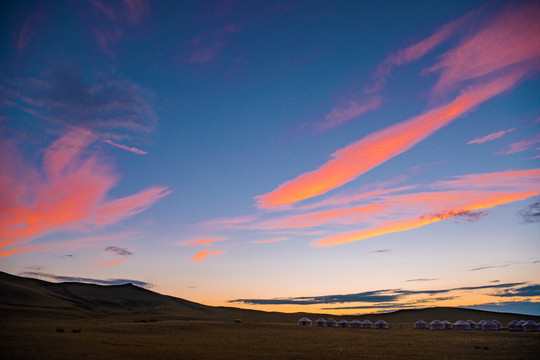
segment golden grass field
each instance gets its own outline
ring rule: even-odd
[[[448,330],[438,331],[413,329],[414,322],[420,318],[429,321],[437,318],[451,321],[471,319],[475,321],[496,319],[506,324],[513,319],[531,319],[538,322],[540,317],[498,313],[456,308],[432,308],[417,310],[404,310],[393,313],[343,317],[349,320],[355,319],[386,320],[391,326],[389,330],[298,327],[295,322],[304,316],[314,319],[331,316],[321,314],[292,314],[207,306],[159,294],[130,285],[114,286],[103,286],[75,283],[52,283],[0,273],[0,359],[229,359],[508,359],[540,359],[540,332],[527,333],[504,330],[492,332],[473,330]],[[243,323],[234,323],[236,318],[241,318]],[[339,321],[342,317],[332,316]]]
[[[502,331],[495,332],[450,330],[446,331],[414,330],[407,324],[386,330],[301,327],[291,324],[269,323],[245,323],[201,321],[161,321],[146,323],[100,319],[96,320],[88,319],[83,320],[19,319],[14,318],[2,322],[1,334],[2,342],[1,359],[8,359],[434,359],[540,359],[540,333],[529,333]],[[73,329],[82,331],[74,334]],[[65,332],[56,332],[61,328]]]

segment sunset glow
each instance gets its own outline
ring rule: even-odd
[[[72,2],[13,1],[0,4],[3,15],[0,88],[0,271],[52,281],[79,281],[109,284],[106,279],[120,279],[165,294],[213,306],[233,306],[256,310],[353,314],[435,306],[460,306],[540,314],[540,55],[540,3],[536,1],[331,1],[206,1],[84,0]]]

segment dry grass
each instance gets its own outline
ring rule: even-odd
[[[399,327],[387,330],[323,328],[303,328],[292,324],[215,322],[205,321],[163,321],[147,323],[98,320],[19,320],[12,318],[1,324],[0,333],[2,340],[0,359],[118,359],[123,358],[146,359],[344,359],[432,359],[540,359],[540,333],[461,331],[442,331],[416,330]],[[58,327],[66,330],[61,333],[55,332]],[[75,329],[82,329],[81,333],[71,332]]]

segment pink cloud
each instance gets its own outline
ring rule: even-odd
[[[372,221],[366,229],[338,234],[326,237],[314,242],[314,246],[331,246],[358,241],[382,235],[410,230],[450,218],[473,214],[477,211],[516,201],[523,200],[540,194],[540,169],[482,174],[474,174],[456,177],[452,180],[436,182],[431,186],[435,189],[443,187],[444,191],[438,191],[388,196],[383,202],[388,205],[388,212],[377,221]]]
[[[17,39],[17,50],[22,51],[27,49],[31,41],[38,33],[40,28],[43,24],[44,14],[40,12],[35,12],[26,18],[20,30]]]
[[[188,60],[189,63],[206,63],[212,60],[228,45],[230,36],[235,33],[241,30],[241,26],[239,24],[229,23],[221,29],[201,35],[193,39],[190,43],[192,49],[191,54]]]
[[[153,187],[133,195],[114,200],[106,200],[106,194],[117,184],[118,179],[111,166],[106,163],[96,154],[89,151],[88,146],[98,138],[87,130],[73,129],[52,143],[44,152],[41,171],[32,166],[25,165],[14,146],[2,144],[2,150],[7,150],[3,157],[5,161],[0,169],[0,224],[0,249],[20,244],[54,231],[70,229],[85,230],[88,225],[110,224],[134,215],[144,210],[171,192],[165,187]]]
[[[125,257],[124,257],[117,259],[107,262],[96,265],[93,267],[100,268],[106,267],[113,266],[117,265],[125,261]]]
[[[474,144],[480,144],[494,140],[500,138],[506,134],[515,130],[515,128],[511,128],[511,129],[499,131],[499,132],[492,133],[485,136],[474,139],[466,143],[467,145]]]
[[[254,243],[263,244],[270,243],[279,242],[283,241],[287,239],[286,237],[281,237],[277,238],[273,238],[264,240],[254,241],[252,242]]]
[[[522,70],[537,71],[539,66],[540,49],[538,45],[540,41],[540,3],[533,2],[517,7],[511,6],[481,31],[466,39],[457,46],[443,54],[439,63],[429,69],[429,71],[442,71],[435,90],[440,91],[448,88],[455,84],[469,79],[473,79],[490,74],[494,74],[498,71],[516,65]]]
[[[16,254],[18,254],[33,250],[39,249],[42,247],[36,247],[22,246],[22,247],[15,249],[4,251],[0,252],[0,258],[3,257],[10,256]]]
[[[206,245],[217,242],[227,240],[226,238],[203,238],[201,239],[196,239],[183,244],[181,245],[191,246]]]
[[[540,134],[539,134],[535,136],[535,137],[517,142],[510,144],[506,149],[499,152],[495,155],[504,154],[511,154],[528,150],[532,148],[537,144],[540,143]]]
[[[205,260],[209,256],[217,255],[222,254],[225,252],[221,250],[204,250],[196,253],[190,260],[194,262],[201,262]]]
[[[371,134],[360,140],[332,154],[332,159],[318,169],[301,175],[294,179],[282,184],[272,192],[256,197],[259,208],[269,208],[287,205],[322,194],[353,180],[359,176],[384,162],[406,151],[438,130],[485,101],[500,93],[509,89],[522,77],[523,73],[517,72],[509,75],[499,77],[489,82],[467,88],[455,100],[448,104],[379,131]]]

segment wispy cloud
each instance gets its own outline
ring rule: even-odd
[[[517,288],[507,289],[502,290],[495,293],[494,296],[505,297],[531,297],[540,296],[540,284],[532,284],[534,285],[529,285]]]
[[[471,271],[478,271],[496,268],[501,268],[518,265],[526,265],[531,264],[540,263],[540,260],[537,260],[533,261],[515,261],[502,264],[488,265],[477,267],[468,270]]]
[[[413,295],[423,295],[421,294],[432,295],[443,294],[455,291],[467,291],[497,289],[511,289],[508,291],[512,291],[525,283],[510,283],[483,285],[431,290],[417,290],[389,289],[369,291],[351,294],[327,295],[322,296],[302,297],[277,298],[269,299],[242,299],[230,300],[231,303],[241,303],[255,305],[303,305],[326,304],[365,302],[373,303],[386,302],[396,302],[406,296]],[[536,291],[535,288],[529,291]]]
[[[222,49],[228,45],[231,35],[241,30],[242,27],[236,23],[230,23],[217,30],[201,35],[192,39],[190,43],[191,47],[191,54],[188,60],[189,63],[207,63],[214,59]]]
[[[263,244],[270,243],[279,242],[283,241],[287,239],[286,237],[281,237],[277,238],[274,238],[262,240],[254,241],[252,242],[255,243]]]
[[[221,250],[204,250],[196,253],[190,260],[194,262],[202,262],[206,260],[208,256],[210,256],[222,254],[225,252]]]
[[[93,267],[100,268],[114,266],[119,264],[125,261],[125,258],[123,257],[114,260],[98,264]]]
[[[207,245],[217,242],[224,241],[228,239],[226,238],[220,238],[216,237],[214,238],[205,238],[195,239],[188,242],[182,243],[180,245],[192,246]]]
[[[303,174],[292,180],[285,182],[272,192],[256,197],[259,208],[269,208],[292,204],[316,196],[320,195],[351,181],[377,166],[406,151],[438,130],[485,101],[512,87],[521,78],[522,72],[500,77],[486,83],[476,86],[472,86],[462,92],[455,100],[448,104],[379,131],[371,134],[360,140],[332,154],[332,159],[316,170]]]
[[[140,155],[144,155],[148,154],[148,152],[134,147],[131,147],[117,143],[111,140],[103,140],[103,142],[104,142],[120,149],[134,153]]]
[[[506,134],[515,130],[515,128],[511,128],[511,129],[504,130],[497,132],[489,134],[485,136],[474,139],[466,143],[467,145],[476,144],[482,144],[486,142],[492,141],[497,139],[500,138]]]
[[[105,247],[105,251],[114,253],[115,254],[124,256],[128,256],[133,254],[133,252],[125,248],[122,248],[114,246],[110,246],[106,248]]]
[[[497,155],[504,154],[504,155],[516,153],[526,151],[534,147],[535,145],[540,143],[540,134],[537,134],[537,135],[531,138],[510,144],[506,149],[495,154]]]
[[[149,14],[150,10],[149,2],[145,0],[126,0],[113,2],[109,1],[91,0],[90,3],[97,18],[101,20],[100,26],[93,26],[92,31],[96,41],[104,52],[113,55],[111,46],[119,43],[130,28],[140,24],[145,17]]]
[[[50,232],[71,229],[85,230],[89,225],[101,225],[114,223],[139,213],[170,193],[167,187],[152,187],[133,195],[114,200],[107,200],[106,195],[119,181],[111,165],[106,163],[98,154],[88,151],[88,147],[96,140],[96,136],[88,130],[73,129],[52,143],[44,152],[41,170],[25,164],[15,147],[7,142],[1,142],[4,163],[0,170],[0,193],[3,200],[0,206],[0,213],[6,214],[0,218],[0,249],[18,245]]]
[[[34,37],[38,34],[40,29],[44,24],[46,17],[44,11],[36,10],[26,18],[21,27],[18,33],[17,40],[17,50],[22,51],[26,50]]]
[[[378,96],[374,96],[361,101],[355,100],[349,100],[345,106],[334,106],[331,110],[325,117],[325,122],[317,122],[313,124],[314,128],[317,132],[323,132],[335,127],[342,125],[342,124],[362,115],[369,111],[377,110],[382,105],[382,97]]]
[[[416,278],[418,279],[413,279],[405,280],[405,282],[420,282],[435,281],[439,279],[434,278]]]
[[[371,251],[371,253],[384,253],[391,252],[391,249],[381,249],[377,250]]]
[[[520,216],[522,222],[525,223],[533,223],[540,222],[540,201],[537,201],[529,206],[527,209],[520,211],[518,215]]]
[[[410,230],[452,217],[456,215],[461,216],[465,214],[466,219],[470,219],[470,214],[476,211],[528,198],[540,194],[538,187],[540,180],[540,169],[459,176],[453,180],[436,182],[430,186],[434,189],[444,188],[444,191],[438,191],[390,196],[385,199],[391,206],[396,214],[393,218],[388,215],[379,225],[375,225],[363,230],[334,235],[319,240],[314,243],[315,246],[330,246],[357,241],[381,235]],[[472,219],[477,221],[477,215],[473,215]],[[432,214],[439,214],[437,217]]]
[[[22,272],[17,275],[21,276],[44,279],[60,282],[76,282],[89,283],[101,285],[121,285],[130,283],[137,286],[145,288],[150,288],[154,285],[147,282],[137,280],[127,279],[108,279],[106,280],[90,278],[83,277],[65,276],[56,275],[48,273],[40,272]]]

